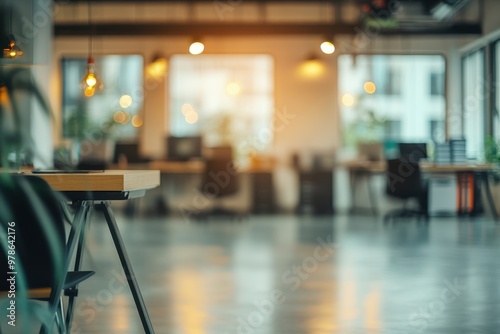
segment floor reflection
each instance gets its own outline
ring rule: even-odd
[[[412,222],[385,227],[378,219],[366,217],[326,217],[260,216],[238,223],[227,221],[185,225],[180,219],[133,219],[119,218],[126,245],[157,333],[218,334],[243,334],[404,333],[495,333],[500,326],[499,252],[500,234],[497,226],[487,220],[467,223],[453,219],[432,220],[429,226]],[[94,296],[110,282],[114,270],[120,270],[118,259],[104,225],[96,222],[89,231],[89,250],[85,256],[85,267],[97,271],[96,277],[81,289],[80,300]],[[81,325],[83,333],[140,333],[141,325],[129,292],[127,286],[90,322],[77,313],[74,319]]]

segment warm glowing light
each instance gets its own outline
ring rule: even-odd
[[[94,74],[92,73],[88,73],[87,77],[86,77],[85,81],[88,86],[93,87],[96,85],[97,81],[97,80]]]
[[[122,122],[121,122],[122,124],[126,124],[131,120],[131,116],[130,113],[126,112],[124,112],[125,118],[126,119]]]
[[[7,48],[3,49],[4,58],[5,57],[7,57],[14,58],[18,56],[22,56],[23,55],[23,51],[17,46],[13,35],[9,35],[11,36],[8,36],[9,40],[10,40]]]
[[[234,96],[238,95],[241,91],[241,87],[240,87],[239,83],[232,81],[234,82],[229,82],[226,87],[226,90],[228,94]]]
[[[7,89],[5,86],[0,86],[0,104],[3,105],[7,105],[9,102],[9,97]]]
[[[120,98],[119,103],[122,108],[126,108],[130,107],[133,101],[132,97],[129,95],[122,95]]]
[[[87,97],[92,97],[94,95],[95,91],[95,90],[94,86],[89,86],[84,89],[84,95]]]
[[[328,54],[333,54],[335,51],[335,47],[333,43],[329,41],[326,41],[322,43],[320,47],[323,53]]]
[[[188,103],[184,103],[181,108],[183,114],[187,124],[193,124],[197,122],[198,120],[198,114],[192,105]]]
[[[201,54],[204,50],[204,44],[200,42],[194,42],[190,45],[189,50],[189,52],[194,55],[196,55]]]
[[[124,112],[122,111],[118,111],[114,113],[113,120],[117,123],[121,123],[125,122],[126,118],[126,116]]]
[[[189,124],[193,124],[197,122],[199,117],[197,113],[192,105],[188,103],[186,103],[182,105],[181,109],[183,114],[185,118],[185,121]]]
[[[306,61],[300,66],[299,71],[302,76],[309,78],[315,78],[319,77],[323,75],[325,71],[325,67],[323,63],[318,59],[311,59]]]
[[[137,128],[143,125],[143,120],[142,116],[138,115],[134,115],[132,119],[132,120],[131,124],[135,127]]]
[[[146,71],[148,75],[154,78],[160,78],[166,74],[168,66],[167,61],[165,58],[158,58],[148,65]]]
[[[355,102],[354,96],[346,93],[347,94],[344,94],[342,98],[342,103],[345,105],[343,106],[349,107],[353,106]]]
[[[185,117],[185,121],[189,124],[193,124],[197,122],[199,118],[198,114],[194,111],[190,113],[188,113]]]
[[[370,81],[366,81],[368,82],[365,82],[364,87],[365,92],[369,94],[374,94],[376,90],[376,84]]]
[[[96,90],[102,90],[104,86],[96,74],[94,61],[92,57],[89,57],[87,61],[87,66],[85,75],[81,83],[81,88],[85,96],[89,97],[93,96]]]
[[[123,333],[127,332],[132,326],[131,321],[131,315],[127,306],[128,302],[127,297],[122,294],[117,294],[113,296],[113,306],[120,310],[120,312],[115,312],[107,319],[107,323],[112,326],[112,330],[109,332]]]
[[[188,103],[186,103],[181,106],[182,113],[185,117],[186,116],[190,113],[195,112],[195,111],[192,105]]]

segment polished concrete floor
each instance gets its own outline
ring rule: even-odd
[[[187,222],[180,218],[128,218],[116,215],[152,320],[156,333],[209,334],[242,333],[246,334],[295,333],[500,333],[500,227],[486,217],[475,220],[450,218],[432,219],[429,225],[408,221],[385,227],[380,218],[337,216],[314,217],[304,216],[250,216],[241,221],[217,220],[201,223]],[[142,329],[129,289],[123,282],[123,274],[110,236],[104,222],[96,217],[88,233],[88,250],[85,254],[84,268],[95,270],[97,274],[82,286],[75,314],[75,333],[141,333]]]

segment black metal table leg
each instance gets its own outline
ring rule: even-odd
[[[95,205],[104,211],[103,212],[111,234],[119,257],[133,296],[145,333],[150,334],[155,333],[150,319],[141,293],[134,273],[130,261],[126,252],[125,247],[117,226],[115,218],[108,203],[101,203]]]
[[[88,208],[85,212],[84,216],[82,217],[83,223],[81,227],[75,260],[74,267],[74,271],[80,271],[83,258],[84,242],[85,244],[86,226],[90,220],[89,216],[92,210],[92,205],[88,205]],[[74,286],[76,287],[71,288],[71,293],[68,297],[68,304],[66,312],[66,329],[69,334],[71,331],[71,327],[73,316],[74,300],[78,293],[78,286]]]
[[[80,202],[77,209],[68,238],[67,243],[66,251],[67,251],[66,257],[66,261],[63,270],[64,276],[58,284],[59,285],[54,287],[50,296],[50,302],[51,314],[55,314],[56,310],[59,306],[60,299],[62,295],[62,291],[66,274],[69,270],[70,264],[76,245],[77,239],[85,223],[86,214],[89,208],[85,202]],[[52,328],[53,323],[47,324],[43,324],[39,334],[44,334],[50,332],[49,328]]]

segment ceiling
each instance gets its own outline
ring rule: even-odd
[[[315,0],[311,1],[287,0],[193,0],[189,1],[163,0],[68,0],[56,5],[67,13],[55,21],[55,36],[70,36],[87,35],[89,31],[89,22],[86,14],[89,3],[95,13],[112,10],[121,7],[136,8],[138,13],[147,12],[147,8],[156,8],[167,11],[172,8],[178,11],[187,13],[185,19],[152,19],[146,15],[134,14],[133,19],[125,17],[111,20],[95,17],[92,23],[93,30],[96,35],[116,36],[121,35],[209,35],[222,36],[226,35],[313,34],[329,35],[340,34],[356,34],[362,26],[368,29],[377,29],[377,34],[388,35],[471,35],[482,34],[481,23],[482,1],[456,0]],[[292,12],[293,20],[274,19],[273,13],[282,9],[296,8],[305,12],[314,7],[323,12],[317,21],[305,16],[303,20],[297,19],[297,14]],[[221,10],[232,15],[242,11],[253,12],[255,17],[245,16],[244,20],[217,17],[214,13]],[[478,17],[471,19],[463,16],[464,8],[477,6]],[[195,13],[205,13],[212,11],[211,19]],[[78,15],[78,11],[83,11],[86,16]]]

